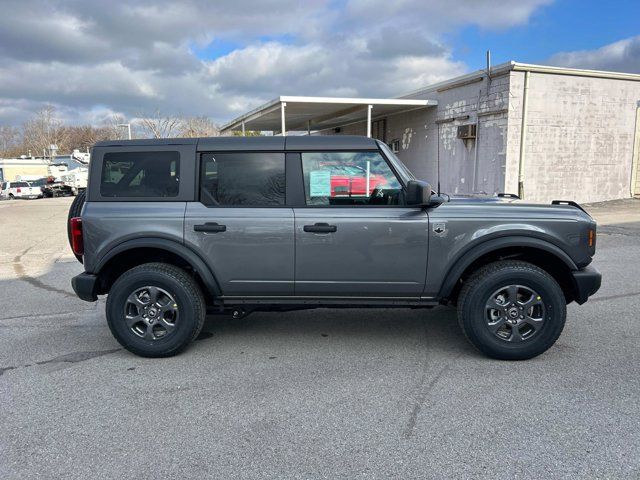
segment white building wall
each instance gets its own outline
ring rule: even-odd
[[[581,202],[595,202],[629,197],[631,193],[631,176],[637,102],[640,98],[640,82],[531,72],[530,76],[527,112],[527,128],[524,163],[524,196],[526,200],[545,202],[555,199],[566,199]],[[518,167],[524,72],[512,71],[511,76],[511,96],[508,126],[507,169],[506,189],[517,192]]]
[[[430,161],[436,169],[439,160],[441,191],[453,194],[467,194],[477,192],[485,192],[491,194],[504,191],[504,173],[506,153],[508,90],[509,92],[509,75],[494,77],[490,82],[485,78],[461,86],[422,91],[416,98],[430,98],[438,101],[436,118],[426,126],[427,135],[427,153]],[[457,128],[461,125],[477,123],[477,140],[463,140],[457,138]],[[475,156],[476,142],[478,146],[477,165]]]

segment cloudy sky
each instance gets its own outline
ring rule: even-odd
[[[0,125],[18,125],[46,103],[56,106],[59,116],[69,122],[98,124],[116,113],[129,118],[158,109],[167,113],[208,116],[222,123],[279,95],[393,96],[482,67],[486,48],[492,49],[494,64],[510,60],[640,73],[640,2],[636,0],[614,1],[578,0],[321,0],[292,1],[288,0],[146,0],[125,2],[97,0],[3,0],[0,21]]]

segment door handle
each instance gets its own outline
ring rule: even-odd
[[[316,233],[333,233],[337,231],[337,226],[333,225],[329,225],[328,223],[317,223],[313,225],[306,225],[302,228],[305,232]]]
[[[194,225],[194,231],[199,232],[213,233],[224,232],[226,231],[226,225],[220,225],[214,222],[206,222],[208,223],[198,225]]]

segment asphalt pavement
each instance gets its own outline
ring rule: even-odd
[[[110,334],[104,316],[104,299],[92,304],[76,299],[69,279],[83,269],[67,248],[65,220],[71,199],[60,198],[0,203],[0,479],[48,478],[350,478],[640,478],[640,201],[631,200],[588,206],[600,223],[595,264],[604,274],[603,288],[585,306],[569,305],[566,328],[556,345],[542,356],[523,362],[494,361],[481,356],[465,341],[457,325],[454,310],[326,309],[285,313],[255,313],[241,320],[218,317],[208,319],[201,337],[185,353],[170,359],[142,359],[122,350]]]

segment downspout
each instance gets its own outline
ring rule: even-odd
[[[631,199],[640,195],[640,173],[639,174],[640,166],[640,101],[638,101],[636,105],[635,131],[634,136],[634,146],[632,156],[632,167],[631,178],[630,193]]]
[[[475,193],[478,189],[477,185],[478,169],[478,157],[479,135],[479,115],[480,109],[481,87],[478,93],[478,97],[476,107],[476,136],[474,140],[474,164],[473,179],[472,192],[470,193]]]
[[[530,71],[525,71],[523,96],[522,103],[522,117],[520,137],[518,174],[518,196],[522,199],[524,199],[524,172],[525,150],[526,135],[527,115],[528,93]]]

